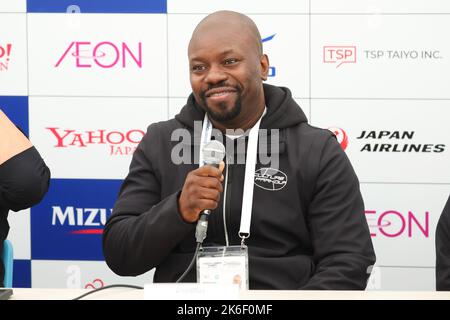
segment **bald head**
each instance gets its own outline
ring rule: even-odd
[[[228,128],[241,128],[245,130],[251,127],[261,115],[265,107],[263,83],[267,78],[269,67],[268,56],[262,53],[261,37],[257,27],[251,19],[240,13],[229,11],[219,11],[209,15],[198,24],[193,33],[189,44],[188,53],[190,72],[190,81],[195,100],[208,114],[212,120],[215,127],[221,130]]]
[[[233,33],[237,36],[247,38],[257,51],[260,56],[263,52],[262,47],[261,36],[257,27],[253,20],[251,20],[247,15],[232,11],[217,11],[205,17],[197,26],[194,30],[189,45],[189,50],[192,44],[199,40],[207,34],[215,33],[214,34],[219,37],[226,32]]]

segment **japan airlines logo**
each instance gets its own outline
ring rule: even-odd
[[[275,77],[276,75],[276,67],[272,66],[269,66],[269,70],[268,77]],[[263,43],[271,41],[275,36],[277,34],[272,34],[274,35],[271,35],[262,39],[261,42]]]
[[[255,172],[255,184],[259,187],[266,190],[273,191],[277,191],[282,189],[286,186],[287,182],[287,175],[283,172],[277,169],[271,168],[261,168]]]
[[[343,63],[356,63],[356,46],[323,46],[323,63],[332,63],[336,64],[336,68],[340,67]]]
[[[97,43],[92,43],[88,41],[73,41],[68,46],[55,64],[54,68],[59,68],[63,63],[70,64],[76,68],[90,68],[97,67],[102,69],[115,67],[124,68],[131,66],[135,66],[138,68],[142,68],[143,61],[142,58],[142,43],[140,42],[132,45],[124,42],[117,44],[109,41],[105,41]]]
[[[337,140],[341,146],[341,147],[344,151],[347,147],[348,145],[348,137],[346,133],[343,129],[336,127],[331,127],[327,129],[333,132],[337,139]]]
[[[12,46],[12,44],[7,44],[3,46],[0,43],[0,71],[7,71],[9,67],[10,58]]]
[[[442,141],[436,140],[427,141],[422,138],[424,134],[421,132],[417,132],[414,130],[400,130],[388,128],[384,130],[375,130],[371,129],[367,130],[363,130],[359,136],[357,136],[355,142],[363,144],[360,150],[361,152],[382,153],[406,153],[410,154],[414,153],[418,154],[422,153],[445,153],[447,145]],[[417,135],[421,135],[418,139]]]

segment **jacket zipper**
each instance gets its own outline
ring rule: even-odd
[[[232,184],[230,183],[232,182],[229,183],[229,179],[228,177],[230,168],[228,164],[228,159],[226,159],[226,164],[225,183],[224,193],[223,206],[223,222],[224,226],[225,242],[226,246],[229,246],[229,240],[228,235],[227,224],[226,215],[227,217],[226,211],[229,207],[230,205],[228,202],[227,192],[228,188],[228,184]]]

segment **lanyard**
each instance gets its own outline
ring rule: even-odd
[[[257,149],[259,133],[259,128],[262,117],[262,115],[255,125],[250,129],[246,157],[244,182],[243,197],[240,228],[238,235],[241,239],[241,245],[244,246],[245,239],[249,238],[250,234],[250,229],[251,217],[253,202],[254,180],[254,175],[257,157]],[[199,166],[203,166],[204,162],[202,150],[205,145],[211,140],[212,129],[212,125],[206,113],[203,124],[201,139],[199,161]]]

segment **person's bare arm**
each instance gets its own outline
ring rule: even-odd
[[[32,144],[24,135],[8,118],[0,109],[0,165],[9,159],[23,151],[27,150],[28,148],[32,147]]]

